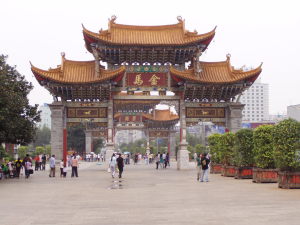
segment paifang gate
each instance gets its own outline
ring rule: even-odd
[[[254,82],[262,71],[261,66],[251,70],[236,69],[231,65],[229,53],[224,61],[214,62],[205,62],[200,60],[201,54],[205,51],[215,35],[215,29],[207,33],[199,34],[185,30],[185,22],[181,17],[177,17],[178,23],[170,25],[154,26],[137,26],[117,24],[115,15],[109,21],[107,30],[100,30],[97,34],[83,27],[83,35],[86,48],[95,58],[91,61],[75,61],[66,59],[65,54],[62,54],[61,65],[52,69],[44,70],[31,65],[31,69],[39,83],[47,89],[53,96],[54,100],[50,107],[52,114],[51,146],[53,153],[62,158],[66,149],[66,128],[77,123],[86,123],[86,151],[89,152],[91,148],[91,139],[94,134],[106,138],[106,158],[110,157],[115,148],[114,137],[117,129],[143,129],[149,138],[159,135],[169,139],[170,149],[174,148],[174,127],[176,123],[180,122],[180,142],[177,157],[178,170],[188,168],[188,156],[186,136],[186,127],[200,121],[208,121],[224,125],[228,130],[235,132],[240,129],[243,106],[238,100],[238,96]],[[159,104],[165,104],[175,106],[176,113],[166,110],[158,110],[154,108]],[[170,154],[174,154],[174,150],[170,150]]]

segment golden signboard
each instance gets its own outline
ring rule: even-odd
[[[169,136],[169,132],[167,131],[149,131],[149,137],[158,137],[159,138],[164,137],[168,137]]]
[[[78,108],[74,107],[75,108],[69,107],[67,110],[67,117],[70,118],[107,118],[107,108],[103,107],[89,107],[91,108],[83,107]]]
[[[187,107],[186,110],[186,118],[225,118],[225,108],[217,107],[214,108],[210,107]]]

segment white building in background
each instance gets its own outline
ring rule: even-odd
[[[300,121],[300,104],[296,105],[291,105],[287,107],[287,117],[290,118],[294,119],[298,121]]]
[[[119,130],[116,134],[116,143],[120,145],[123,143],[127,143],[126,144],[135,142],[136,141],[145,137],[144,132],[140,130]]]
[[[43,127],[44,125],[49,128],[51,128],[51,112],[49,107],[48,104],[44,103],[44,104],[39,106],[39,110],[41,111],[41,120],[39,124],[40,127]]]
[[[242,103],[246,105],[245,106],[243,112],[243,122],[259,122],[268,121],[269,119],[269,84],[263,83],[261,83],[260,77],[249,89],[244,92],[240,99],[241,104]]]

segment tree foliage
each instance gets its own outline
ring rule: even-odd
[[[23,159],[26,155],[28,152],[28,148],[29,150],[28,146],[20,146],[18,149],[18,157],[21,159]]]
[[[208,137],[208,141],[210,152],[212,162],[215,163],[220,164],[221,162],[221,142],[220,144],[221,134],[213,134]]]
[[[33,140],[36,128],[36,123],[40,120],[40,116],[37,110],[37,105],[33,106],[30,106],[27,96],[32,89],[33,88],[32,84],[26,81],[24,76],[18,73],[15,67],[10,66],[6,62],[7,57],[3,55],[0,55],[0,88],[1,92],[0,99],[0,143],[27,144]]]
[[[74,126],[68,128],[67,133],[67,141],[68,149],[71,150],[71,149],[79,153],[81,153],[85,152],[85,127],[81,124]]]
[[[239,167],[246,166],[253,166],[254,162],[253,145],[253,130],[251,129],[241,129],[235,133],[235,139],[234,158],[234,165]]]
[[[51,140],[51,131],[47,126],[43,126],[43,127],[37,129],[34,142],[34,146],[40,146],[49,145]]]
[[[274,169],[275,167],[274,153],[273,140],[273,132],[274,126],[272,125],[264,125],[256,128],[253,133],[253,138],[254,150],[253,148],[254,156],[254,161],[256,166],[263,169]]]
[[[92,151],[97,154],[100,153],[102,147],[103,149],[104,145],[104,141],[101,137],[100,139],[94,139],[93,142],[93,147]]]
[[[273,135],[274,147],[274,152],[276,167],[283,171],[300,171],[300,123],[292,119],[289,119],[282,121],[274,127]]]
[[[233,165],[234,150],[235,138],[235,134],[231,132],[227,132],[227,133],[222,134],[220,140],[220,144],[221,150],[220,148],[221,155],[220,153],[221,159],[221,161],[223,165]]]

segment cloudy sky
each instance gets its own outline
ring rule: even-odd
[[[299,55],[300,49],[300,2],[296,0],[277,1],[261,0],[218,0],[203,1],[199,0],[164,0],[141,0],[137,1],[129,0],[100,1],[92,0],[42,0],[0,0],[0,19],[1,23],[0,48],[0,54],[9,55],[8,64],[16,65],[19,72],[26,76],[27,80],[33,83],[34,89],[29,96],[31,104],[51,103],[52,98],[46,90],[37,83],[30,70],[29,60],[37,67],[45,69],[59,65],[61,58],[60,53],[65,51],[67,59],[78,60],[93,60],[92,55],[85,50],[81,24],[91,31],[98,32],[100,28],[107,29],[108,18],[114,15],[118,16],[116,23],[138,25],[161,25],[178,23],[176,18],[179,14],[186,22],[186,29],[203,33],[210,31],[217,25],[216,37],[200,60],[207,61],[220,61],[225,60],[227,52],[231,54],[232,66],[239,67],[245,65],[249,67],[256,67],[263,61],[263,71],[261,75],[262,82],[270,84],[270,113],[275,114],[285,112],[287,105],[300,104],[299,94],[300,84],[300,59]]]

